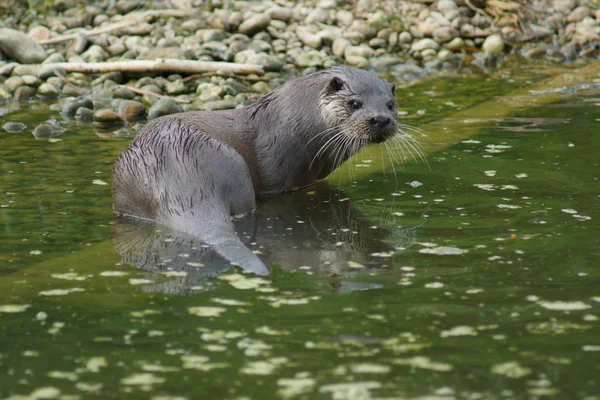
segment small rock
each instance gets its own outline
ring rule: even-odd
[[[36,89],[29,86],[20,86],[15,90],[14,94],[14,98],[18,100],[26,100],[30,99],[34,97],[36,92]]]
[[[30,86],[34,86],[36,87],[40,85],[41,84],[41,80],[36,76],[30,75],[25,75],[21,76],[22,79],[24,84]]]
[[[413,39],[412,35],[408,32],[407,31],[403,31],[399,34],[398,38],[401,43],[407,44],[411,43]]]
[[[313,48],[320,48],[322,44],[322,40],[320,36],[312,33],[303,27],[298,27],[296,33],[300,41],[306,45]]]
[[[340,10],[336,12],[335,19],[337,23],[337,25],[345,27],[350,25],[353,21],[354,20],[354,16],[351,11],[344,10]]]
[[[43,82],[38,88],[37,91],[38,96],[43,97],[49,98],[50,97],[56,97],[60,94],[59,89],[52,84],[47,82]]]
[[[101,62],[105,61],[108,57],[108,53],[105,52],[102,47],[97,45],[93,45],[87,50],[81,54],[82,58],[87,62]]]
[[[249,36],[253,35],[261,31],[265,30],[271,21],[271,17],[267,14],[257,14],[242,22],[239,27],[238,31]]]
[[[364,20],[354,20],[347,30],[353,32],[358,32],[364,36],[365,40],[369,40],[373,38],[377,35],[378,29],[374,26]]]
[[[95,111],[93,115],[93,121],[100,124],[104,125],[108,125],[123,124],[123,118],[118,114],[111,110],[105,109],[100,109]]]
[[[442,27],[436,28],[433,32],[433,37],[438,43],[441,42],[448,42],[453,39],[457,37],[460,33],[455,29],[449,26],[444,26]]]
[[[65,60],[64,56],[60,53],[57,52],[50,55],[44,60],[42,64],[48,64],[65,62]]]
[[[328,20],[329,16],[329,11],[325,9],[315,9],[306,17],[305,22],[307,24],[320,23],[324,23]]]
[[[272,19],[278,20],[286,22],[289,21],[292,15],[292,10],[288,8],[280,7],[271,7],[273,8],[269,8],[266,12],[270,17]]]
[[[219,101],[214,101],[205,103],[204,105],[204,109],[208,111],[223,110],[228,109],[232,109],[236,107],[236,103],[234,101],[230,100],[217,100]]]
[[[349,46],[345,49],[344,56],[346,59],[354,57],[359,57],[368,58],[373,56],[374,52],[372,48],[367,45],[363,44],[364,45],[356,46]]]
[[[577,0],[554,0],[550,2],[551,6],[554,10],[558,11],[566,15],[572,11],[576,6],[577,4]]]
[[[37,26],[30,29],[29,34],[32,37],[38,42],[49,39],[50,37],[50,33],[49,29],[44,26]]]
[[[576,8],[566,17],[566,22],[579,22],[583,20],[585,18],[592,15],[592,10],[585,6],[580,6]]]
[[[455,10],[457,9],[457,6],[454,0],[438,0],[437,3],[437,9],[441,12]]]
[[[165,92],[170,95],[177,95],[182,94],[186,92],[186,87],[184,82],[183,79],[179,79],[172,82],[167,83],[165,87]]]
[[[71,43],[66,53],[68,58],[69,57],[82,54],[88,47],[89,45],[89,40],[86,34],[81,33],[77,33]]]
[[[22,64],[30,64],[41,63],[47,56],[45,49],[34,40],[34,38],[26,34],[16,30],[7,28],[0,28],[0,50],[11,58]]]
[[[89,109],[84,107],[79,107],[75,113],[75,118],[77,121],[84,122],[92,122],[93,120],[93,115],[94,115],[93,111]]]
[[[48,139],[58,135],[63,132],[54,128],[56,127],[52,124],[44,123],[37,126],[36,127],[32,133],[35,138],[39,140],[40,139]]]
[[[4,82],[4,86],[12,93],[20,86],[24,85],[24,82],[21,76],[11,76]]]
[[[137,101],[129,100],[123,100],[119,105],[118,109],[118,113],[123,119],[127,121],[131,121],[140,119],[144,118],[146,110],[143,104]]]
[[[93,109],[93,101],[88,98],[83,98],[67,103],[63,107],[62,112],[65,116],[72,117],[80,107],[87,108],[91,110]]]
[[[297,65],[304,68],[309,67],[315,67],[322,66],[324,62],[325,58],[325,54],[321,51],[315,50],[311,50],[307,52],[302,52],[296,56],[294,60]]]
[[[127,88],[122,86],[118,86],[113,89],[112,94],[113,98],[132,99],[136,97],[135,93],[131,91],[131,90]]]
[[[16,133],[21,132],[27,128],[27,127],[24,123],[18,122],[6,122],[3,126],[6,132],[12,133]]]
[[[166,115],[183,112],[183,110],[180,104],[173,99],[168,98],[164,98],[157,101],[150,109],[148,113],[148,119],[154,119],[161,116]]]
[[[457,37],[453,39],[446,45],[449,50],[453,51],[457,51],[462,49],[465,47],[465,43],[463,39],[459,37]]]
[[[486,38],[481,48],[486,52],[494,52],[498,54],[504,50],[504,42],[501,36],[497,34],[492,34]]]
[[[368,69],[370,68],[370,64],[368,60],[364,57],[358,56],[345,56],[346,62],[351,65],[355,66],[361,69]]]
[[[411,49],[413,51],[422,51],[428,49],[438,50],[440,46],[439,45],[435,40],[427,38],[424,38],[412,44]]]
[[[546,49],[541,47],[536,47],[530,49],[525,52],[524,56],[529,59],[536,59],[544,57],[546,54]]]

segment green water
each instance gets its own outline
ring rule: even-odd
[[[398,91],[403,120],[426,131],[427,163],[410,159],[392,167],[383,148],[369,148],[316,189],[262,201],[256,214],[237,221],[238,230],[274,270],[262,279],[227,268],[224,262],[191,238],[174,238],[171,233],[133,227],[128,221],[112,220],[110,175],[113,159],[132,141],[123,130],[117,137],[88,124],[69,121],[50,110],[52,103],[12,103],[0,107],[0,123],[19,120],[29,126],[23,133],[0,133],[0,224],[0,399],[23,394],[35,398],[339,399],[523,399],[527,398],[600,399],[600,223],[600,89],[560,93],[541,103],[542,94],[529,92],[528,87],[543,91],[546,79],[569,71],[541,70],[540,66],[499,73],[491,77],[439,77]],[[35,125],[54,116],[67,131],[55,141],[36,141],[30,133]]]

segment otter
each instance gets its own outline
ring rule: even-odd
[[[395,92],[395,86],[384,81],[372,72],[339,65],[331,69],[310,74],[292,80],[265,95],[252,105],[234,110],[188,112],[160,117],[146,124],[131,144],[117,159],[114,165],[112,182],[113,208],[116,214],[153,220],[172,229],[198,237],[231,263],[256,274],[267,274],[269,270],[259,257],[244,245],[235,233],[231,216],[246,214],[256,209],[256,196],[266,196],[306,187],[327,176],[361,148],[369,144],[382,142],[394,136],[398,128]]]

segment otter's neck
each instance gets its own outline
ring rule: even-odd
[[[279,193],[312,184],[315,180],[324,178],[332,172],[335,166],[346,160],[350,154],[339,154],[336,161],[334,152],[336,148],[335,143],[328,143],[340,129],[329,129],[322,116],[320,105],[321,92],[330,78],[326,73],[317,73],[291,81],[261,98],[257,103],[246,108],[247,118],[257,133],[255,144],[255,151],[260,173],[260,194]],[[324,150],[319,152],[325,146]]]

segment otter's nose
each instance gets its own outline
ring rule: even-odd
[[[370,123],[375,127],[380,128],[384,128],[388,126],[390,124],[391,120],[389,117],[383,116],[380,116],[382,115],[371,118]]]

